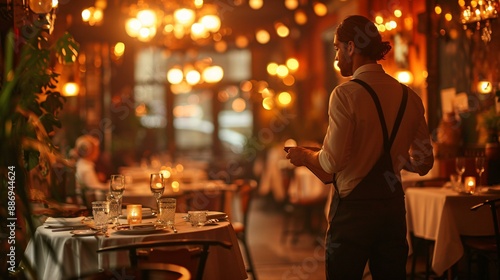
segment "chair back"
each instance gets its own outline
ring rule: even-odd
[[[206,262],[208,257],[210,246],[220,246],[226,249],[230,249],[233,245],[231,243],[215,240],[182,239],[178,240],[152,241],[146,241],[137,243],[105,247],[96,251],[99,253],[124,250],[129,250],[129,255],[130,265],[134,268],[143,266],[142,261],[139,266],[139,258],[138,249],[148,249],[166,247],[175,248],[179,249],[179,246],[198,246],[202,249],[199,255],[198,265],[194,279],[202,279]],[[183,264],[183,266],[190,266],[190,264]],[[154,257],[155,261],[158,260],[158,257]]]
[[[239,200],[239,211],[242,216],[242,220],[245,230],[247,227],[249,211],[254,191],[257,187],[257,182],[254,180],[247,180],[240,179],[233,181],[237,186],[237,193]]]
[[[500,262],[500,230],[498,220],[498,208],[499,210],[498,204],[500,204],[500,198],[496,198],[498,199],[485,200],[485,201],[470,208],[471,211],[475,211],[480,208],[484,206],[489,206],[491,214],[492,222],[492,223],[494,230],[496,245],[497,261]]]

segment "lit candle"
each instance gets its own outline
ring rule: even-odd
[[[141,205],[133,204],[129,204],[131,205],[127,205],[127,220],[130,225],[134,224],[138,224],[142,222],[142,207]]]
[[[474,193],[476,188],[476,181],[474,176],[467,176],[469,177],[465,177],[464,181],[465,191],[468,193]]]

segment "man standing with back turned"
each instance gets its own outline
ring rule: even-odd
[[[424,108],[420,97],[412,90],[388,75],[378,63],[391,49],[389,42],[383,41],[375,25],[367,18],[355,15],[347,17],[338,27],[334,39],[337,61],[343,77],[352,76],[352,80],[337,86],[332,92],[329,102],[329,125],[321,149],[315,150],[299,146],[288,150],[287,157],[295,166],[306,166],[324,182],[333,182],[335,188],[328,217],[329,223],[326,239],[326,271],[327,279],[343,280],[360,279],[368,261],[373,279],[406,279],[406,263],[408,252],[404,195],[399,174],[402,169],[424,175],[433,167],[434,158]]]

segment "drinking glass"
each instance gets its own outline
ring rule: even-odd
[[[123,193],[125,189],[125,176],[120,174],[116,174],[111,176],[110,183],[110,191],[112,200],[108,199],[110,202],[111,212],[112,218],[114,218],[113,224],[119,225],[119,217],[121,214]]]
[[[483,157],[476,157],[475,160],[475,167],[476,171],[478,174],[478,181],[477,186],[480,187],[481,187],[482,183],[482,174],[484,173],[485,169],[485,158]]]
[[[457,157],[455,161],[455,164],[456,170],[459,176],[460,180],[462,179],[462,176],[465,171],[465,158],[463,157]]]
[[[164,225],[173,226],[175,222],[176,200],[175,198],[169,198],[165,197],[159,199],[158,210],[158,220],[157,224],[160,225]]]
[[[125,189],[125,177],[122,175],[111,175],[110,186],[110,190],[113,196],[118,198],[121,199],[124,191]]]
[[[109,218],[109,202],[107,201],[93,201],[92,204],[93,217],[95,225],[98,231],[98,233],[106,233],[107,229],[107,225]]]
[[[157,202],[157,209],[159,209],[158,206],[160,197],[162,196],[164,191],[165,185],[163,175],[160,173],[152,173],[150,176],[150,189]]]
[[[111,192],[107,194],[106,199],[109,203],[109,220],[110,218],[112,224],[117,225],[119,225],[119,218],[122,213],[121,208],[122,203],[121,202],[121,198],[114,196],[112,192]]]

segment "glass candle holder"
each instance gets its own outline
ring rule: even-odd
[[[464,184],[465,192],[473,194],[476,190],[476,180],[474,176],[468,176],[464,178]]]
[[[129,225],[142,223],[142,206],[137,204],[129,204],[131,205],[127,205],[127,220]]]

